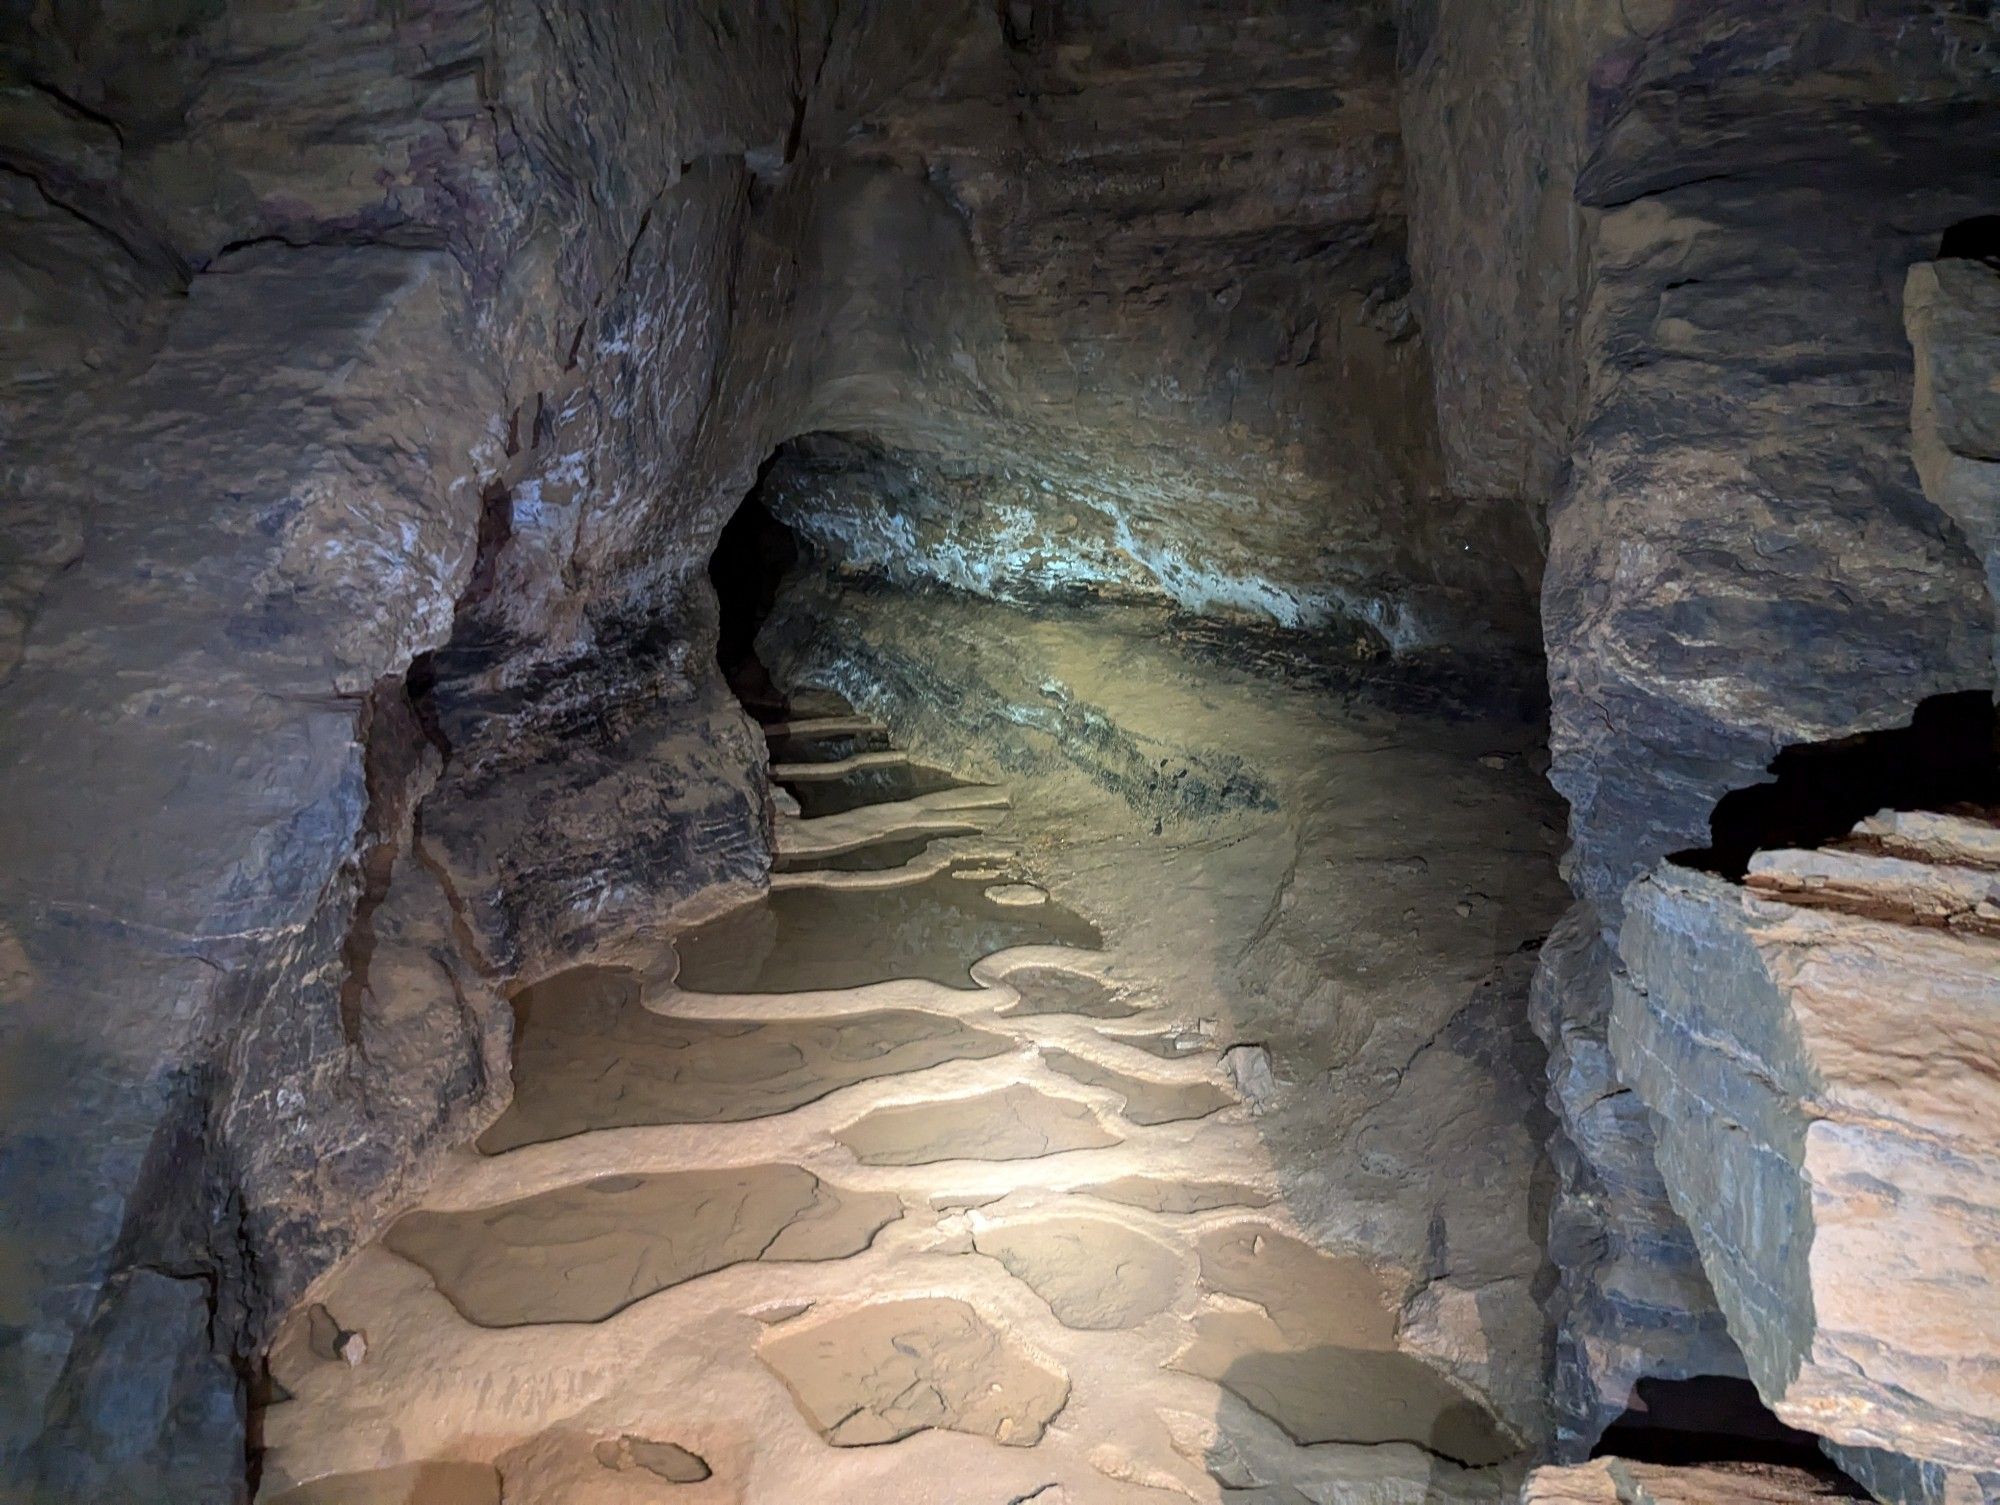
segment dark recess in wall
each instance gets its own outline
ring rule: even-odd
[[[799,539],[761,502],[762,472],[759,481],[725,525],[709,562],[708,571],[719,602],[718,662],[728,684],[746,708],[760,720],[780,719],[785,713],[785,701],[756,652],[756,637],[772,610],[782,584],[801,562],[803,551]]]
[[[1682,1466],[1709,1463],[1753,1463],[1801,1469],[1825,1480],[1830,1496],[1867,1499],[1869,1495],[1825,1458],[1813,1434],[1788,1426],[1770,1411],[1748,1379],[1706,1375],[1674,1380],[1649,1377],[1637,1381],[1628,1409],[1608,1427],[1590,1456],[1617,1456],[1645,1462]]]
[[[2000,268],[2000,215],[1983,215],[1956,224],[1945,231],[1939,244],[1938,259],[1974,259]]]
[[[1774,780],[1731,792],[1720,800],[1710,818],[1711,843],[1706,847],[1672,854],[1677,864],[1740,880],[1757,850],[1812,848],[1846,834],[1855,823],[1881,810],[1944,810],[1959,806],[2000,806],[2000,724],[1992,697],[1981,690],[1932,697],[1917,705],[1909,726],[1866,733],[1822,743],[1800,744],[1782,749],[1768,766]]]

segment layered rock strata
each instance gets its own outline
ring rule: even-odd
[[[1800,1502],[1848,1497],[1845,1492],[1818,1475],[1791,1468],[1753,1464],[1667,1465],[1612,1457],[1581,1464],[1542,1467],[1531,1474],[1520,1495],[1521,1505],[1791,1505]]]
[[[1948,229],[1992,208],[1966,148],[1990,126],[1996,83],[1989,24],[1961,7],[1615,4],[1450,7],[1402,6],[1401,71],[1416,296],[1430,348],[1449,483],[1466,490],[1548,489],[1548,557],[1542,599],[1552,701],[1552,779],[1572,804],[1569,878],[1582,905],[1544,953],[1539,1028],[1550,1043],[1564,1180],[1550,1247],[1561,1272],[1560,1449],[1585,1451],[1633,1373],[1732,1372],[1736,1362],[1647,1163],[1650,1131],[1608,1071],[1592,1072],[1610,999],[1585,934],[1615,950],[1626,884],[1670,852],[1708,845],[1710,813],[1729,791],[1758,783],[1781,748],[1905,724],[1926,697],[1991,685],[1990,609],[1983,557],[1909,462],[1911,401],[1924,405],[1898,300],[1906,268],[1935,256]],[[1647,1293],[1638,1308],[1607,1300],[1609,1290]],[[1918,329],[1920,278],[1911,280],[1910,330]]]
[[[1654,1131],[1644,1103],[1621,1078],[1607,1038],[1613,964],[1592,906],[1580,903],[1565,914],[1543,944],[1530,998],[1530,1021],[1549,1052],[1548,1099],[1560,1128],[1549,1146],[1558,1181],[1549,1224],[1549,1258],[1562,1276],[1550,1303],[1556,1331],[1551,1393],[1556,1457],[1581,1458],[1632,1403],[1639,1380],[1743,1375],[1742,1363],[1701,1265],[1693,1238],[1671,1205],[1655,1161]]]
[[[2000,1361],[1991,1350],[2000,1310],[1992,1253],[2000,1227],[2000,827],[1985,818],[1883,814],[1827,849],[1761,853],[1742,884],[1667,864],[1630,889],[1610,1036],[1616,1060],[1654,1118],[1664,1184],[1690,1229],[1752,1377],[1779,1417],[1849,1448],[1885,1450],[2000,1484],[1990,1471],[2000,1452]]]

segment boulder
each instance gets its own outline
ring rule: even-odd
[[[1993,823],[1984,817],[1882,814],[1826,850],[1760,853],[1742,885],[1666,863],[1629,889],[1609,1038],[1620,1072],[1651,1110],[1662,1178],[1694,1241],[1753,1381],[1781,1419],[1849,1448],[1883,1449],[1950,1470],[1989,1471],[2000,1454],[2000,1265],[2000,889]]]

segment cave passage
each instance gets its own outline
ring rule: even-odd
[[[718,603],[717,661],[728,685],[745,707],[761,721],[775,721],[783,717],[786,703],[758,655],[756,641],[786,578],[801,564],[802,550],[794,532],[770,513],[754,488],[733,512],[722,529],[708,563],[708,575]]]
[[[899,1471],[892,1450],[920,1439],[1017,1499],[1067,1477],[1075,1498],[1119,1500],[1144,1448],[1200,1490],[1255,1476],[1329,1488],[1384,1445],[1402,1477],[1467,1487],[1526,1448],[1525,1430],[1404,1330],[1421,1248],[1444,1185],[1406,1181],[1403,1245],[1309,1236],[1304,1220],[1346,1205],[1289,1192],[1281,1163],[1292,1135],[1320,1136],[1330,1098],[1279,1084],[1345,1066],[1367,1037],[1302,1036],[1289,1006],[1246,1015],[1198,970],[1241,963],[1244,936],[1287,934],[1278,913],[1305,900],[1300,941],[1364,888],[1381,903],[1350,915],[1390,990],[1428,967],[1418,951],[1380,949],[1428,878],[1428,864],[1363,862],[1364,885],[1285,876],[1290,863],[1331,871],[1356,804],[1387,822],[1419,810],[1365,725],[1332,708],[1310,676],[1242,678],[1182,655],[1151,614],[1063,619],[877,593],[797,599],[796,554],[768,516],[746,507],[715,571],[736,690],[764,714],[777,858],[769,894],[550,975],[513,995],[512,1103],[424,1199],[338,1272],[314,1308],[329,1333],[395,1334],[352,1365],[302,1317],[273,1348],[273,1379],[289,1399],[264,1411],[267,1498],[292,1503],[407,1486],[366,1466],[378,1434],[369,1414],[398,1414],[405,1448],[453,1450],[469,1405],[485,1435],[530,1437],[550,1488],[580,1488],[664,1464],[771,1499],[869,1499]],[[1135,722],[1148,726],[1147,781],[1097,779],[1068,752],[1000,743],[988,768],[931,778],[881,723],[799,670],[800,656],[874,632],[854,603],[947,613],[902,641],[1007,633],[992,663],[1021,662],[1026,640],[1105,675],[1085,746],[1123,771]],[[1493,743],[1529,730],[1442,723],[1413,731],[1410,752],[1461,805],[1424,816],[1432,840],[1465,840],[1465,809],[1508,820],[1523,792]],[[1495,1174],[1529,1181],[1539,1158],[1517,1121],[1532,1100],[1503,1048],[1478,1089],[1422,1083],[1381,1122],[1413,1122],[1449,1097]],[[1214,792],[1172,770],[1209,769],[1225,744],[1275,778],[1308,773],[1328,814],[1304,859],[1269,794],[1246,806],[1221,856],[1208,835]],[[524,1357],[598,1419],[580,1433],[556,1429],[509,1376]],[[1519,951],[1532,911],[1466,931],[1467,956]],[[1472,1234],[1527,1272],[1540,1253],[1501,1222]],[[1519,1034],[1504,1008],[1468,1022],[1473,1036]],[[513,1495],[521,1465],[480,1446]],[[997,687],[969,662],[959,685]],[[995,726],[1033,725],[1027,702]],[[1170,815],[1191,839],[1161,840]]]
[[[0,1505],[1536,1505],[2000,1501],[2000,616],[2000,39],[1993,0],[554,0],[13,0],[0,32]]]

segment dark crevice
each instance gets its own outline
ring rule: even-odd
[[[1612,1456],[1665,1465],[1754,1464],[1799,1469],[1822,1481],[1834,1497],[1869,1498],[1865,1492],[1826,1458],[1815,1435],[1787,1425],[1767,1407],[1751,1381],[1737,1377],[1706,1375],[1681,1379],[1641,1378],[1635,1386],[1627,1409],[1605,1431],[1590,1456]]]
[[[787,715],[786,702],[757,653],[756,638],[773,609],[782,586],[805,557],[801,543],[789,527],[772,514],[760,495],[775,456],[765,461],[756,484],[720,533],[707,570],[720,608],[716,659],[730,688],[755,718],[773,722]]]
[[[1768,766],[1773,779],[1725,794],[1711,814],[1709,846],[1671,854],[1677,864],[1737,880],[1745,877],[1751,857],[1761,850],[1817,847],[1846,834],[1858,822],[1884,809],[1938,811],[2000,804],[2000,726],[1990,694],[1974,691],[1930,697],[1918,705],[1908,726],[1783,748]]]
[[[0,171],[26,182],[50,209],[65,215],[118,245],[135,265],[162,285],[162,289],[183,293],[194,271],[171,245],[131,213],[131,223],[122,222],[121,212],[130,209],[120,201],[90,207],[80,200],[88,195],[65,193],[63,184],[44,176],[37,164],[0,156]]]
[[[382,678],[362,704],[356,738],[362,749],[366,801],[356,859],[359,891],[342,949],[343,978],[337,999],[342,1035],[350,1049],[360,1047],[375,944],[374,917],[388,893],[396,861],[406,838],[427,739],[411,702],[407,676]]]
[[[1982,215],[1958,223],[1946,230],[1941,239],[1937,255],[1939,260],[1958,259],[1976,260],[2000,269],[2000,215]]]
[[[481,493],[481,513],[476,535],[474,564],[457,604],[458,611],[479,607],[491,596],[497,581],[500,555],[512,537],[512,498],[510,489],[500,482],[492,482]],[[530,442],[538,447],[544,437],[540,397],[538,393],[534,438]]]

